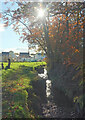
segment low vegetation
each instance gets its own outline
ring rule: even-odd
[[[41,107],[38,105],[41,100],[39,96],[38,95],[37,93],[36,95],[36,87],[38,86],[34,86],[33,81],[36,82],[42,79],[36,74],[38,73],[34,70],[31,69],[35,67],[41,65],[47,64],[44,62],[29,62],[31,63],[26,62],[20,63],[22,62],[18,63],[20,62],[17,63],[11,63],[11,69],[6,69],[8,70],[3,69],[2,72],[2,91],[3,93],[2,100],[3,98],[2,103],[2,113],[3,113],[2,117],[5,118],[33,118],[38,117],[38,114],[37,110],[35,110],[36,108],[39,109],[38,107]],[[6,67],[7,63],[4,63],[4,67]],[[36,112],[37,114],[35,114]]]

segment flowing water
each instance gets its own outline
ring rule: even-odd
[[[46,96],[47,102],[43,104],[42,102],[42,117],[45,118],[75,118],[75,113],[72,107],[70,106],[69,108],[67,104],[67,106],[65,106],[64,101],[64,99],[68,99],[64,97],[62,97],[61,93],[57,92],[57,96],[55,98],[57,99],[54,99],[54,97],[52,93],[52,89],[50,88],[52,88],[52,84],[51,80],[48,80],[47,70],[45,69],[44,68],[44,73],[42,74],[37,74],[42,78],[44,79],[42,80],[46,80]],[[68,102],[68,100],[65,100],[65,102]]]
[[[42,74],[38,74],[39,76],[46,80],[46,94],[47,102],[43,104],[42,105],[42,111],[43,117],[44,117],[47,118],[45,117],[51,118],[56,117],[57,107],[53,100],[53,98],[51,88],[52,85],[51,80],[48,80],[47,70],[45,69],[44,68],[44,73]]]
[[[52,83],[51,85],[51,80],[48,80],[47,70],[45,69],[44,68],[44,73],[43,74],[39,74],[37,75],[46,80],[46,97],[48,98],[52,97],[51,94],[51,87]]]

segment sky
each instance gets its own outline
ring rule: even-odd
[[[24,52],[28,52],[28,43],[27,42],[21,43],[23,42],[19,40],[20,37],[17,33],[16,35],[16,31],[15,33],[11,27],[6,28],[0,27],[1,31],[0,29],[1,36],[0,34],[1,38],[1,43],[0,41],[1,45],[0,51],[7,51],[11,50],[15,52],[21,52],[19,51]]]
[[[25,41],[23,44],[22,41],[19,40],[20,36],[21,35],[19,35],[15,32],[13,30],[11,26],[10,26],[6,28],[3,27],[3,24],[0,20],[0,52],[4,51],[4,52],[8,51],[7,52],[12,50],[12,51],[20,53],[18,52],[28,52],[28,43]],[[0,11],[3,11],[1,10],[6,9],[3,5],[3,4],[4,3],[0,2],[0,9],[1,7]],[[35,52],[35,50],[31,50],[30,52]]]

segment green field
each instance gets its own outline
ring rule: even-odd
[[[8,70],[3,69],[2,72],[2,90],[3,94],[2,97],[3,101],[2,99],[2,111],[3,115],[2,113],[3,118],[35,118],[36,114],[35,116],[35,112],[32,107],[32,106],[36,104],[36,105],[39,103],[35,102],[41,99],[36,95],[36,94],[33,87],[32,82],[33,81],[37,81],[41,79],[37,74],[37,73],[34,69],[34,67],[41,65],[47,64],[44,62],[17,62],[15,63],[11,63],[11,69],[6,69]],[[6,65],[8,64],[4,62],[4,67],[8,66]],[[34,70],[30,70],[31,66],[33,69]]]
[[[47,64],[44,62],[12,62],[11,65],[11,69],[16,69],[23,65],[25,66],[32,67],[33,67],[33,68],[37,66]],[[5,67],[9,64],[6,62],[2,63],[4,64],[4,68]]]

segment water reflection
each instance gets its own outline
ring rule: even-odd
[[[51,94],[51,80],[46,80],[46,97],[48,98]]]
[[[48,78],[47,71],[48,70],[44,69],[44,73],[40,74],[37,75],[44,79],[47,79]]]
[[[72,104],[70,102],[64,94],[65,93],[63,93],[56,88],[57,89],[53,89],[52,82],[51,80],[48,80],[47,71],[48,70],[44,69],[44,73],[42,74],[38,74],[39,76],[43,78],[46,82],[46,96],[47,100],[46,98],[46,103],[43,104],[42,102],[42,111],[43,115],[42,117],[44,116],[46,118],[70,118],[75,117],[75,113],[73,107],[72,109]]]
[[[37,75],[44,79],[47,79],[46,82],[46,96],[48,99],[51,95],[51,80],[48,80],[47,77],[48,79],[47,71],[48,70],[44,69],[44,73],[40,74]]]

